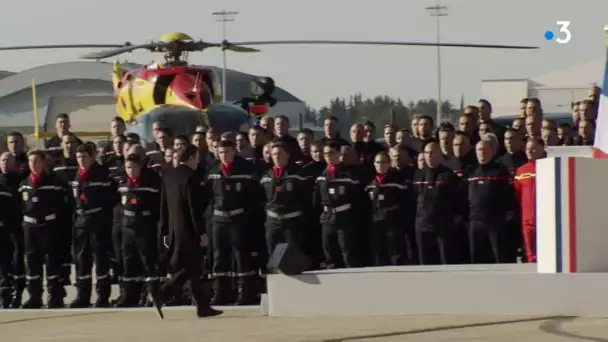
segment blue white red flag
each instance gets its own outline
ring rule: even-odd
[[[607,48],[604,70],[604,75],[598,109],[596,124],[596,129],[593,150],[593,157],[596,158],[608,159],[608,50]]]

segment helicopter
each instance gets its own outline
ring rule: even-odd
[[[183,32],[171,32],[160,37],[157,41],[141,44],[74,44],[18,46],[0,47],[0,51],[13,50],[93,48],[106,49],[82,56],[82,59],[98,61],[138,50],[147,50],[151,53],[164,53],[164,63],[158,62],[128,71],[117,61],[113,65],[111,76],[116,104],[116,113],[127,122],[127,130],[136,132],[145,140],[151,141],[151,122],[161,120],[177,134],[191,134],[196,127],[201,125],[214,128],[219,131],[230,131],[235,132],[255,123],[256,119],[267,114],[269,108],[278,102],[272,96],[275,86],[274,80],[268,76],[251,80],[251,96],[242,99],[233,104],[221,103],[222,92],[218,77],[213,69],[189,64],[187,60],[188,53],[202,51],[213,48],[240,53],[256,53],[261,51],[248,46],[286,45],[348,45],[454,47],[492,49],[535,49],[539,47],[489,44],[409,42],[383,41],[309,40],[289,40],[230,42],[226,40],[214,43],[195,39]]]

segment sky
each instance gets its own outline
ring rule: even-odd
[[[216,42],[222,40],[222,27],[210,13],[224,9],[238,11],[235,21],[227,24],[227,36],[231,41],[301,39],[380,40],[389,41],[436,41],[436,20],[425,11],[425,7],[438,5],[436,0],[389,0],[367,1],[345,0],[259,0],[179,0],[152,2],[113,0],[56,0],[38,2],[36,10],[31,10],[32,2],[15,2],[3,8],[0,23],[1,45],[92,43],[139,43],[153,40],[168,32],[183,31],[194,37]],[[481,79],[527,78],[600,57],[605,54],[603,28],[607,23],[608,1],[590,0],[442,0],[440,4],[449,8],[449,16],[441,18],[441,40],[445,42],[467,42],[540,46],[540,50],[492,50],[445,48],[441,49],[442,69],[442,98],[458,105],[463,93],[467,103],[474,103],[481,95]],[[385,94],[409,101],[437,96],[437,49],[432,47],[270,46],[255,54],[229,53],[227,61],[229,68],[257,75],[273,77],[277,84],[314,107],[326,105],[332,97],[346,97],[355,93],[371,96]],[[45,64],[77,60],[79,56],[94,50],[47,50],[39,51],[0,52],[1,69],[18,71]],[[562,45],[544,39],[545,30],[558,31],[556,22],[562,20],[571,21],[572,40]],[[222,60],[219,49],[190,55],[190,61],[197,64],[221,66]],[[147,63],[162,56],[153,57],[149,52],[138,52],[120,56],[132,62]],[[581,80],[581,87],[587,86],[586,80]]]

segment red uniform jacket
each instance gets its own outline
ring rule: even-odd
[[[535,227],[535,179],[536,175],[535,170],[535,161],[530,161],[517,169],[514,178],[514,183],[515,193],[521,207],[521,211],[522,225],[525,227]]]

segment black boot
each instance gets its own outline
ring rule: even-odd
[[[15,280],[14,291],[11,306],[12,309],[17,309],[21,308],[22,304],[22,299],[23,293],[25,289],[25,280],[21,278],[19,278]]]
[[[215,306],[224,306],[230,304],[231,285],[232,277],[217,277],[213,283],[213,288],[214,294],[210,302],[210,305]]]
[[[21,307],[24,309],[38,309],[42,308],[43,304],[42,297],[42,283],[40,279],[33,279],[27,282],[27,289],[29,298]]]
[[[162,309],[163,305],[165,301],[164,299],[165,297],[158,281],[154,281],[146,284],[147,292],[151,298],[151,302],[152,306],[156,309],[157,314],[160,319],[164,319],[164,315]]]
[[[61,283],[59,279],[47,279],[47,288],[48,296],[47,307],[50,309],[65,308],[64,300],[66,293],[64,286]]]
[[[111,293],[111,284],[108,277],[108,279],[100,281],[99,280],[96,284],[97,298],[94,306],[97,308],[106,308],[110,307],[110,301],[109,301]]]
[[[141,291],[141,287],[139,283],[131,282],[123,282],[122,287],[122,293],[120,298],[116,303],[115,307],[120,308],[124,308],[135,307],[139,306],[140,295]]]
[[[87,308],[91,306],[91,285],[89,281],[88,286],[82,283],[81,279],[77,288],[77,294],[76,299],[69,304],[69,308]]]
[[[256,291],[256,278],[253,276],[247,276],[243,277],[238,277],[238,296],[235,305],[240,306],[254,305],[259,304]]]
[[[10,309],[13,298],[12,293],[10,292],[6,292],[1,294],[0,295],[0,309]]]

